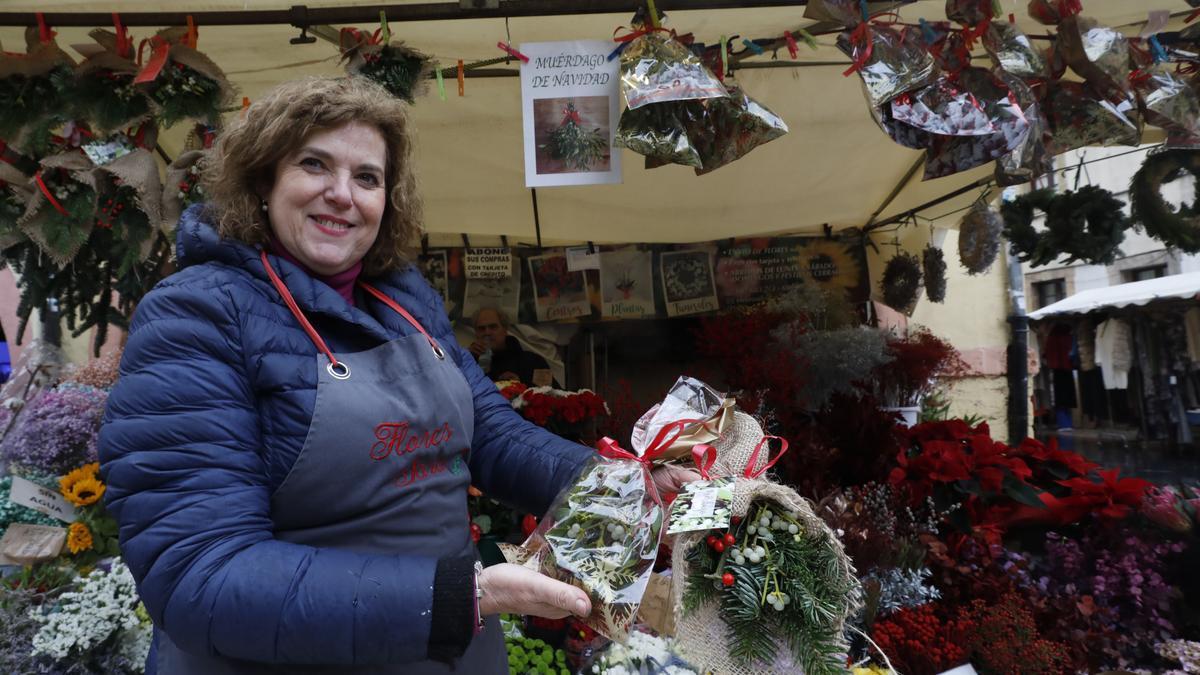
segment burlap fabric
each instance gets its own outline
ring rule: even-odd
[[[30,178],[10,164],[0,161],[0,190],[9,192],[22,204],[27,204],[31,197],[29,186]],[[14,223],[0,223],[0,251],[24,239],[26,235]]]
[[[840,558],[839,573],[847,579],[855,579],[853,566],[842,545],[830,528],[815,514],[810,503],[790,488],[774,482],[765,477],[746,479],[747,467],[751,475],[757,475],[768,463],[767,452],[761,452],[751,467],[751,458],[765,433],[753,417],[738,411],[727,431],[713,445],[717,451],[717,458],[709,472],[712,477],[735,477],[732,514],[743,518],[754,501],[768,500],[795,514],[807,534],[821,536]],[[747,667],[730,659],[726,625],[719,616],[717,602],[711,602],[688,614],[683,614],[683,596],[691,569],[686,557],[688,551],[709,533],[701,531],[679,535],[674,544],[672,560],[672,595],[677,629],[676,636],[682,655],[704,672],[738,675],[757,673],[803,673],[786,646],[780,645],[775,662]],[[846,598],[839,626],[857,610],[861,601],[857,595]]]
[[[160,230],[173,241],[175,228],[184,208],[179,185],[188,175],[192,167],[198,164],[207,155],[205,150],[188,150],[180,155],[168,166],[162,192]]]
[[[45,229],[47,220],[54,209],[34,181],[30,181],[31,198],[27,203],[25,214],[17,221],[23,231],[60,267],[64,267],[72,260],[89,237],[95,220],[90,218],[77,224],[78,230],[70,239],[55,246],[49,240]],[[97,176],[94,165],[85,154],[76,150],[65,152],[47,157],[40,162],[41,172],[48,172],[55,169],[65,169],[73,180],[86,186],[95,193],[97,186]]]
[[[135,201],[137,207],[147,215],[148,221],[153,229],[151,235],[146,237],[140,244],[139,261],[147,260],[154,245],[158,224],[162,219],[162,196],[163,190],[155,158],[148,149],[139,148],[97,168],[97,173],[111,179],[102,182],[102,189],[107,193],[116,191],[116,187],[111,178],[118,179],[125,185],[133,188],[136,196]]]
[[[100,45],[101,51],[90,56],[76,68],[76,78],[91,77],[94,73],[109,72],[136,75],[139,66],[130,58],[118,55],[117,37],[114,33],[101,29],[95,29],[88,34]],[[148,101],[146,112],[121,121],[108,128],[103,127],[97,119],[88,119],[94,128],[102,136],[122,129],[126,129],[151,120],[153,115]],[[139,91],[138,95],[144,96],[144,93]],[[146,144],[152,146],[152,140]]]

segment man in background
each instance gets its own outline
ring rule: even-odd
[[[516,339],[507,333],[511,323],[504,312],[494,307],[483,307],[476,312],[473,322],[476,338],[469,348],[483,370],[493,381],[516,380],[531,386],[553,385],[553,381],[549,365],[542,356],[524,349]]]

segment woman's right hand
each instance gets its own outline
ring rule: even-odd
[[[479,584],[484,593],[480,601],[480,613],[484,616],[503,613],[530,615],[553,619],[561,618],[570,615],[585,617],[590,613],[591,603],[586,593],[579,588],[548,577],[522,566],[505,563],[485,568],[479,578]]]

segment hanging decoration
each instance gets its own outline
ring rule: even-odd
[[[910,313],[914,309],[922,287],[922,263],[916,256],[906,252],[899,252],[889,260],[882,277],[881,286],[884,302],[890,307],[906,314]]]
[[[44,152],[49,144],[50,130],[66,121],[67,97],[71,89],[73,61],[55,42],[52,31],[29,27],[25,33],[27,48],[25,53],[0,52],[0,102],[0,137],[16,147]]]
[[[972,207],[960,223],[958,247],[960,262],[970,276],[984,273],[993,265],[999,253],[1004,222],[1000,215],[988,206],[981,198]]]
[[[413,104],[417,96],[427,93],[429,77],[433,69],[432,61],[428,56],[397,41],[387,41],[377,29],[373,34],[350,27],[342,29],[339,35],[341,53],[348,74],[361,76],[378,83],[395,96]]]
[[[87,122],[96,134],[105,136],[149,120],[152,113],[151,103],[144,90],[133,83],[140,69],[133,60],[132,49],[125,38],[106,30],[97,29],[88,33],[103,49],[80,64],[75,72],[71,93],[75,118]]]
[[[1090,264],[1110,264],[1120,254],[1119,247],[1130,224],[1123,211],[1124,204],[1109,192],[1096,186],[1085,186],[1079,190],[1057,193],[1050,189],[1044,189],[1023,195],[1001,207],[1006,235],[1020,259],[1034,267],[1046,265],[1063,256],[1066,263],[1080,261]],[[1034,209],[1045,213],[1045,230],[1040,232],[1033,228]]]
[[[938,303],[943,303],[945,299],[947,286],[946,275],[947,268],[943,250],[930,244],[922,251],[922,270],[926,295],[931,302]]]
[[[1195,195],[1192,203],[1183,203],[1177,211],[1162,197],[1161,187],[1185,174],[1190,174],[1200,190],[1200,151],[1179,149],[1166,151],[1150,155],[1133,178],[1130,188],[1132,221],[1144,228],[1147,234],[1169,246],[1192,254],[1200,251],[1200,191]]]
[[[233,95],[232,89],[220,68],[207,57],[192,47],[193,34],[185,27],[171,27],[163,30],[139,45],[139,56],[150,48],[141,71],[135,79],[135,83],[143,86],[156,105],[158,118],[163,126],[171,126],[180,121],[192,119],[215,125],[220,121],[220,109],[228,104]]]

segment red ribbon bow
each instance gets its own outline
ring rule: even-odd
[[[847,77],[863,68],[869,61],[873,53],[873,43],[871,39],[869,22],[864,22],[857,25],[850,35],[850,43],[855,49],[856,55],[851,66],[843,72],[843,76]]]
[[[563,109],[564,116],[559,125],[563,125],[572,120],[576,125],[581,125],[581,119],[577,110],[574,110],[568,107]]]
[[[137,84],[153,82],[157,77],[166,63],[171,43],[157,35],[147,39],[143,39],[139,46],[138,53],[138,63],[143,64],[144,50],[147,45],[151,46],[151,56],[133,82]]]
[[[784,438],[771,435],[764,435],[755,448],[747,462],[744,472],[744,476],[752,479],[760,477],[776,464],[779,460],[788,450],[788,442]],[[769,442],[772,438],[781,442],[781,447],[778,453],[773,458],[769,458],[767,462],[761,469],[755,470],[755,466],[758,462],[759,454],[765,446],[768,450],[768,458],[770,453]]]

